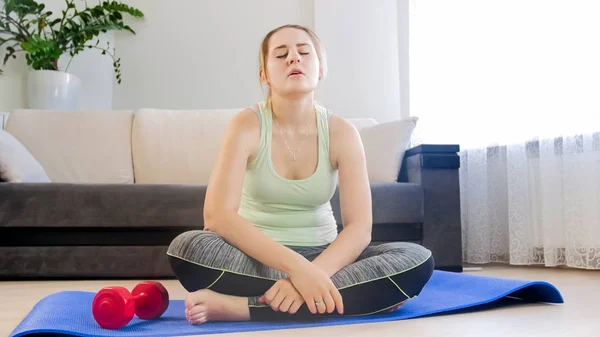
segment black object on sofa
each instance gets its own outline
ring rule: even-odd
[[[195,185],[94,184],[49,183],[0,183],[0,279],[19,279],[170,278],[173,274],[167,260],[166,249],[173,238],[183,231],[203,228],[203,208],[206,186]],[[420,145],[407,151],[397,183],[372,184],[373,220],[372,244],[395,241],[407,241],[419,243],[432,250],[437,270],[462,271],[462,257],[459,176],[459,147],[455,145]],[[341,230],[339,199],[337,192],[331,202]]]

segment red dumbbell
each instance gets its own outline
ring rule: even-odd
[[[148,320],[154,319],[159,317],[167,310],[169,303],[169,296],[167,290],[161,283],[154,281],[146,281],[138,284],[130,293],[126,288],[117,286],[103,288],[95,296],[92,303],[92,313],[96,321],[102,328],[109,329],[119,329],[127,325],[132,319],[134,314],[141,319]]]

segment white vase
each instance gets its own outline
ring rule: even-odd
[[[28,107],[31,109],[76,110],[79,95],[81,90],[81,80],[76,76],[72,74],[59,71],[49,70],[34,70],[29,72],[28,77]]]

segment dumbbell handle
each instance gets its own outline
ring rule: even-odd
[[[147,294],[145,293],[140,293],[139,295],[133,296],[133,297],[136,307],[143,307],[147,305]],[[100,309],[104,311],[112,310],[112,306],[109,301],[102,301],[100,305]]]

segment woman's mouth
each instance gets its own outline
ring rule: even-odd
[[[289,75],[288,76],[288,77],[297,76],[301,76],[305,75],[301,72],[303,71],[298,70],[294,70],[292,71],[291,71]]]

